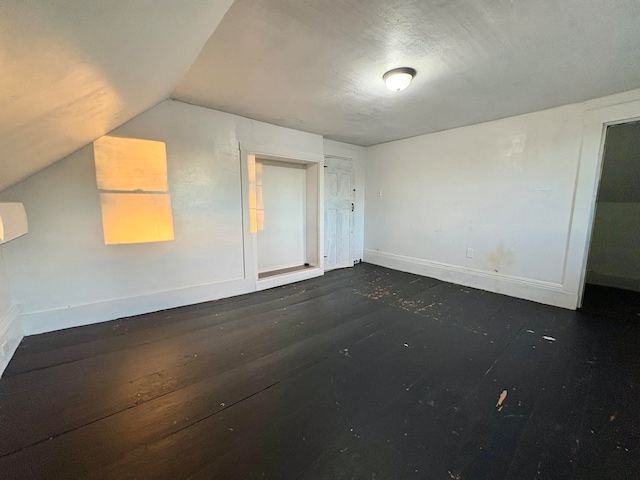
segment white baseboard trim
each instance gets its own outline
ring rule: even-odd
[[[24,336],[22,328],[20,314],[18,308],[14,306],[0,318],[0,347],[6,343],[6,346],[4,352],[0,351],[0,377],[6,368]]]
[[[255,281],[246,279],[231,280],[200,285],[131,297],[110,300],[43,311],[22,313],[22,326],[25,335],[32,335],[96,323],[188,305],[194,304],[255,292]]]
[[[546,304],[574,310],[577,308],[577,293],[566,292],[562,284],[553,283],[520,277],[466,268],[459,266],[383,252],[365,249],[364,258],[365,262],[397,270],[434,278],[444,281]]]
[[[309,268],[307,269],[293,272],[260,279],[256,283],[256,291],[264,290],[296,282],[321,276],[324,274],[324,270],[320,268]]]

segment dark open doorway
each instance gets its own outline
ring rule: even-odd
[[[599,186],[587,266],[585,290],[582,309],[612,316],[640,320],[640,126],[640,122],[631,122],[607,127],[602,170]]]

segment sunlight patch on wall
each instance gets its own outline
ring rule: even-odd
[[[263,164],[255,159],[255,156],[249,154],[248,159],[249,194],[249,206],[250,228],[250,232],[253,233],[264,230],[264,215],[263,192]]]
[[[97,184],[100,190],[165,192],[168,190],[167,179],[166,150],[164,142],[104,136],[94,142],[94,152]]]
[[[107,193],[100,193],[105,244],[143,243],[173,240],[174,236],[172,213],[169,195],[165,194]]]
[[[100,194],[104,239],[105,245],[159,242],[173,240],[174,234],[170,196],[168,192],[166,150],[164,142],[105,136],[94,142],[94,155],[96,170],[96,179]]]

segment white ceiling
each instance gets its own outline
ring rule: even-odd
[[[176,99],[280,125],[321,134],[329,138],[361,145],[369,145],[562,105],[640,87],[640,0],[329,0],[237,0],[172,95]],[[397,95],[386,90],[381,77],[386,70],[407,65],[419,71],[411,87]]]
[[[168,97],[195,59],[206,41],[234,0],[46,0],[0,0],[0,191],[87,144]]]
[[[640,87],[640,0],[535,0],[235,0],[13,0],[0,1],[0,190],[12,185],[101,136],[171,95],[176,99],[314,133],[362,146],[538,110]],[[419,72],[410,88],[397,94],[387,91],[381,77],[387,69],[401,66],[411,66]]]

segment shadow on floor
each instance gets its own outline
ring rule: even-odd
[[[640,322],[640,292],[636,292],[632,291],[587,284],[584,291],[583,304],[579,311],[589,315],[595,315],[623,321],[635,321]]]

